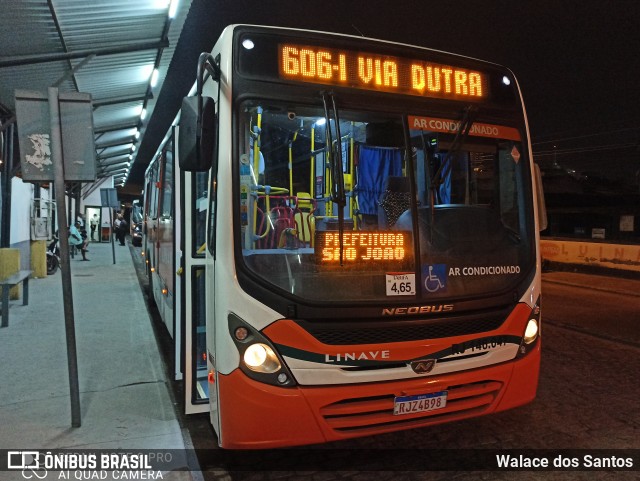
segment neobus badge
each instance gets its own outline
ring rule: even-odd
[[[436,305],[429,305],[405,307],[400,307],[382,308],[382,316],[397,315],[409,315],[422,314],[446,312],[453,311],[455,306],[452,304],[438,304]]]
[[[436,359],[419,359],[421,360],[411,361],[410,365],[413,371],[418,374],[423,374],[428,373],[433,370],[436,363]]]

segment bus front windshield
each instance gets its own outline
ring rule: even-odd
[[[364,301],[381,302],[479,297],[515,289],[533,266],[533,220],[528,156],[517,125],[505,125],[462,114],[457,119],[408,113],[393,114],[368,110],[340,109],[339,116],[328,114],[322,105],[294,105],[252,100],[241,103],[239,120],[237,224],[240,228],[241,269],[245,269],[275,292],[313,303]],[[343,202],[336,199],[335,192],[344,190]]]

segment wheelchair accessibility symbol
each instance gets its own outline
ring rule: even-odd
[[[446,264],[435,264],[433,265],[426,265],[422,266],[422,274],[423,284],[427,292],[434,293],[446,290],[447,274],[447,268]]]

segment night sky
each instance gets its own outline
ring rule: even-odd
[[[364,1],[326,0],[313,2],[306,0],[194,0],[174,61],[159,99],[172,113],[164,121],[158,116],[149,127],[164,134],[182,97],[194,80],[196,59],[201,51],[210,50],[224,26],[234,23],[249,23],[324,30],[413,44],[483,59],[507,66],[514,72],[521,86],[529,119],[535,158],[544,165],[554,158],[564,167],[587,172],[597,171],[632,183],[640,163],[640,1],[554,0],[405,1],[373,0]],[[144,142],[142,148],[152,155],[156,148]]]

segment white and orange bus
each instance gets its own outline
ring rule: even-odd
[[[540,360],[540,323],[539,184],[532,158],[526,116],[519,87],[512,72],[501,66],[439,51],[358,37],[280,28],[236,25],[226,28],[211,53],[201,54],[196,83],[146,173],[144,247],[154,298],[176,344],[176,377],[185,377],[186,411],[207,410],[222,448],[266,448],[317,443],[425,426],[502,411],[530,402],[536,395]]]

